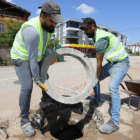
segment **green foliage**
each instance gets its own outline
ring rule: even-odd
[[[1,58],[0,56],[0,66],[5,66],[12,65],[12,63],[10,59],[9,61],[4,58]]]
[[[124,49],[126,50],[128,54],[131,54],[132,52],[132,50],[127,48]]]
[[[138,52],[131,54],[131,56],[140,56],[140,53]]]
[[[48,48],[53,48],[54,46],[54,42],[51,42],[49,39],[47,44]],[[55,39],[55,47],[58,46],[60,41],[57,39]]]
[[[12,46],[13,43],[16,35],[19,30],[21,26],[18,24],[14,25],[11,23],[14,21],[10,20],[12,22],[9,23],[7,23],[7,28],[6,33],[0,33],[0,44],[6,46]]]
[[[136,52],[136,55],[139,56],[140,54],[139,52]]]
[[[132,50],[130,49],[129,48],[129,53],[132,54]]]

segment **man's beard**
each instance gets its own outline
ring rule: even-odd
[[[93,29],[91,27],[90,32],[90,33],[85,34],[89,37],[87,38],[94,38],[95,34]]]
[[[48,32],[51,33],[55,32],[54,31],[54,27],[52,26],[48,26],[46,22],[45,21],[42,25],[42,28]]]

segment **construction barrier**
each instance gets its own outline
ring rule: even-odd
[[[67,46],[63,46],[63,48],[73,48],[85,54],[87,54],[89,52],[93,51],[93,49],[95,54],[96,52],[95,47],[91,45],[84,45],[74,44],[70,44]]]

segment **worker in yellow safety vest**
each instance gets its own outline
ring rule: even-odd
[[[42,93],[43,95],[41,99],[43,101],[47,101],[47,95],[45,94],[46,88],[41,82],[40,79],[40,70],[42,63],[42,61],[49,53],[47,49],[47,44],[49,37],[50,33],[53,33],[56,26],[58,22],[63,22],[61,15],[60,7],[54,2],[52,1],[46,1],[41,8],[41,12],[40,16],[33,18],[26,22],[21,26],[21,28],[16,35],[11,51],[11,55],[12,61],[13,64],[17,75],[21,84],[21,90],[19,99],[19,103],[21,112],[20,111],[21,121],[21,128],[24,135],[28,137],[35,135],[35,131],[30,122],[28,116],[29,116],[30,102],[33,85],[33,81],[32,78],[33,78],[36,84],[42,89]]]
[[[109,134],[115,131],[119,130],[119,124],[120,112],[121,102],[119,92],[119,86],[127,73],[129,69],[129,60],[127,52],[126,53],[125,48],[117,37],[111,33],[108,32],[101,29],[98,29],[95,20],[91,18],[85,18],[81,26],[80,27],[89,38],[92,38],[94,46],[95,46],[96,52],[95,56],[97,60],[97,77],[96,84],[94,88],[94,95],[95,99],[87,102],[87,104],[91,104],[96,106],[98,107],[99,106],[100,98],[100,81],[104,80],[105,78],[110,76],[109,90],[112,103],[111,115],[111,119],[106,123],[104,125],[100,125],[99,130],[100,132],[105,134]],[[91,52],[87,54],[86,53],[85,57],[92,57],[94,56],[93,52]],[[102,68],[103,58],[105,58],[108,62],[109,63],[105,64]]]

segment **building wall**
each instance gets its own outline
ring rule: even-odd
[[[132,53],[140,52],[140,46],[130,46],[127,48],[132,50]]]
[[[0,45],[0,56],[1,58],[5,58],[7,60],[11,60],[10,52],[11,48],[11,47]]]
[[[24,23],[25,21],[26,23],[26,20],[21,18],[11,18],[3,16],[0,15],[0,23],[4,23],[5,33],[7,29],[7,23],[9,23],[13,25],[15,25],[20,24],[20,25]],[[11,21],[12,19],[12,23]]]
[[[127,37],[124,36],[116,32],[108,31],[110,32],[116,36],[119,40],[121,43],[122,41],[123,46],[126,47]]]
[[[79,44],[83,44],[82,41],[83,31],[79,31],[78,35],[79,33],[79,37],[78,42]]]
[[[76,26],[74,27],[73,28],[74,24],[70,25],[70,21],[78,23],[79,21],[79,25],[80,25],[82,21],[72,20],[74,19],[68,19],[67,21],[62,23],[56,27],[55,34],[54,32],[56,39],[57,37],[60,41],[60,43],[61,45],[68,44],[67,42],[71,42],[76,40],[77,43],[83,45],[89,45],[90,42],[90,45],[92,41],[85,35],[83,34],[85,33]],[[78,34],[78,37],[73,37],[73,40],[72,37],[66,38],[67,34],[68,33],[73,33]],[[107,27],[103,25],[99,25],[100,29],[107,30],[108,30],[108,27]],[[66,23],[68,22],[69,24]],[[69,30],[66,30],[67,29]]]
[[[61,25],[60,28],[60,43],[63,44],[63,25]]]
[[[123,44],[126,48],[127,44],[127,38],[124,38],[123,40]]]

